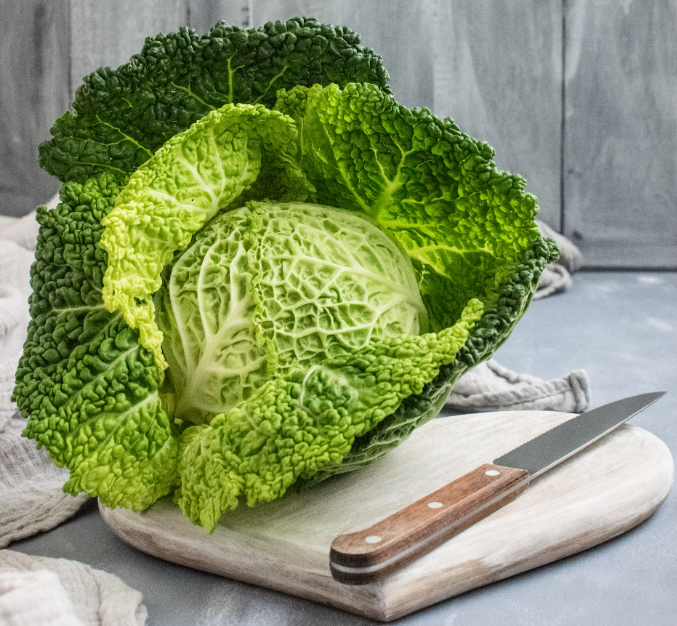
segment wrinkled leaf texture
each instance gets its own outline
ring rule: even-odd
[[[353,32],[301,18],[246,31],[220,23],[202,38],[187,29],[147,40],[142,53],[117,70],[104,67],[86,78],[69,113],[58,119],[52,130],[53,139],[40,146],[40,165],[64,182],[58,209],[38,212],[41,229],[32,274],[31,319],[28,338],[18,370],[14,398],[29,421],[25,434],[47,447],[56,463],[69,467],[72,476],[64,489],[74,494],[83,489],[109,506],[124,505],[140,511],[177,484],[178,437],[162,408],[158,395],[163,373],[157,363],[157,345],[150,344],[116,312],[106,310],[101,296],[109,257],[99,245],[105,219],[129,177],[167,141],[224,104],[251,103],[276,108],[299,125],[300,167],[315,189],[308,190],[315,202],[365,212],[390,230],[412,258],[434,332],[453,327],[472,298],[480,298],[482,315],[468,323],[454,359],[432,371],[440,372],[414,395],[402,394],[387,413],[356,429],[349,443],[341,442],[339,453],[296,475],[309,483],[362,466],[402,442],[418,426],[437,414],[455,381],[470,368],[488,357],[505,341],[530,302],[543,267],[559,253],[553,242],[540,238],[532,222],[537,209],[534,196],[524,192],[524,180],[496,169],[491,148],[462,134],[451,120],[440,120],[424,109],[405,109],[388,97],[387,76],[378,57],[360,46]],[[227,490],[243,478],[235,476],[218,503],[197,504],[191,518],[210,527],[241,489]],[[258,486],[248,495],[250,501],[268,500],[283,493],[278,484]],[[153,270],[149,295],[158,289],[155,281],[173,251],[167,251]],[[256,455],[262,444],[254,442],[242,447]],[[289,387],[299,383],[292,379],[270,383]],[[217,425],[207,434],[218,436]]]
[[[39,207],[37,217],[41,227],[31,274],[30,320],[27,339],[17,371],[13,398],[29,421],[24,434],[47,448],[56,465],[69,467],[71,475],[63,490],[75,494],[83,490],[110,506],[124,505],[139,511],[171,490],[177,479],[178,442],[159,400],[158,388],[163,376],[151,353],[138,343],[138,330],[129,328],[119,312],[109,313],[102,302],[103,278],[108,260],[99,243],[103,229],[101,222],[109,213],[130,175],[166,142],[224,103],[245,102],[273,106],[277,88],[332,83],[343,85],[352,80],[371,82],[388,91],[387,76],[379,56],[359,45],[359,37],[349,29],[324,25],[313,19],[300,18],[246,30],[221,22],[201,37],[188,29],[147,39],[142,51],[116,70],[104,67],[87,76],[76,94],[72,110],[58,119],[51,130],[52,138],[39,146],[40,166],[63,182],[60,205],[53,212]]]

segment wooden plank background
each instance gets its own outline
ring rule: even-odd
[[[677,268],[677,0],[650,0],[643,2],[619,2],[615,0],[567,0],[568,8],[565,41],[565,106],[563,147],[564,201],[564,232],[581,247],[590,265],[665,267]]]
[[[0,0],[0,48],[3,62],[0,66],[0,214],[21,216],[51,196],[58,184],[37,167],[37,145],[49,135],[49,127],[67,108],[83,76],[101,65],[118,66],[142,48],[144,37],[188,25],[203,33],[221,18],[243,27],[308,14],[328,23],[345,24],[360,32],[363,44],[383,55],[396,99],[407,106],[427,107],[441,117],[452,117],[465,132],[494,146],[498,167],[524,175],[542,210],[539,217],[574,240],[582,249],[588,268],[677,269],[677,36],[677,0],[618,1],[610,0],[475,0],[209,0]]]
[[[486,142],[496,150],[496,163],[502,169],[522,175],[528,182],[527,190],[537,195],[541,209],[540,218],[559,231],[561,226],[561,196],[562,16],[560,3],[537,0],[484,0],[479,2],[438,2],[434,21],[434,112],[441,117],[452,117],[463,131]]]
[[[70,8],[68,0],[0,0],[0,214],[21,216],[34,209],[37,204],[47,201],[58,190],[58,182],[37,166],[37,145],[46,138],[53,122],[64,113],[72,100],[69,68],[70,30]]]

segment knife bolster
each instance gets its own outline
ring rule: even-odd
[[[432,493],[366,529],[337,537],[332,544],[330,554],[330,567],[333,577],[338,581],[350,584],[363,584],[377,580],[413,561],[512,501],[528,487],[529,475],[525,470],[489,464],[484,464]]]

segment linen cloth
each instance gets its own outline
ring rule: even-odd
[[[19,437],[26,424],[11,401],[15,370],[21,353],[29,318],[27,301],[31,292],[29,277],[38,231],[35,213],[19,219],[0,216],[0,549],[14,541],[52,529],[75,514],[88,498],[84,493],[73,497],[62,492],[61,487],[67,479],[67,470],[55,467],[45,450],[36,450],[35,442]],[[141,603],[141,594],[128,587],[114,576],[72,561],[28,556],[8,550],[0,550],[0,625],[44,624],[50,626],[89,624],[113,625],[144,624],[147,611]],[[463,413],[509,409],[533,409],[581,412],[589,404],[589,386],[585,372],[576,371],[561,379],[546,381],[533,376],[516,374],[491,360],[475,368],[458,381],[447,401],[447,409]],[[539,224],[547,236],[555,235],[564,250],[560,264],[547,266],[535,297],[543,297],[568,288],[571,283],[569,272],[575,270],[580,263],[580,254],[570,242]],[[41,614],[48,605],[58,607],[58,611]],[[52,209],[59,199],[55,197],[47,204]]]
[[[147,618],[147,609],[142,603],[142,595],[125,584],[115,576],[75,561],[28,555],[11,550],[0,550],[0,625],[20,626],[144,626]]]
[[[44,626],[82,626],[82,622],[77,617],[70,599],[61,584],[57,575],[47,570],[40,570],[36,572],[0,572],[0,624],[6,626],[30,626],[37,624]],[[0,555],[0,561],[4,558],[4,550]]]
[[[584,411],[590,404],[589,378],[584,370],[575,370],[563,378],[550,380],[545,380],[526,374],[518,374],[508,369],[491,359],[475,367],[456,382],[445,404],[446,410],[459,414],[508,410],[549,410],[576,413]]]

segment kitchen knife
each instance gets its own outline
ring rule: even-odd
[[[333,542],[330,551],[330,568],[333,577],[340,582],[350,584],[365,584],[382,578],[425,554],[510,502],[528,487],[530,481],[589,446],[662,397],[665,392],[656,392],[625,398],[581,414],[549,430],[498,458],[473,470],[423,498],[364,530],[338,536]]]

